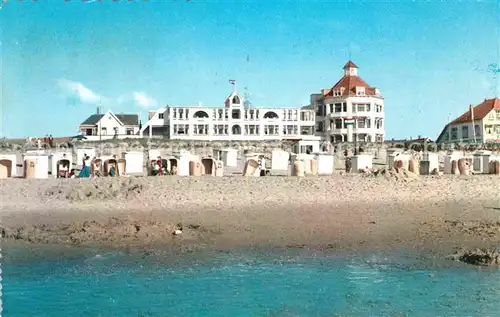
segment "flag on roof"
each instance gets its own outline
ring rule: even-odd
[[[237,80],[234,80],[230,79],[229,82],[230,84],[235,85],[236,81]]]

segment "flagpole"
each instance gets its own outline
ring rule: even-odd
[[[470,105],[471,120],[472,124],[473,136],[474,143],[476,143],[476,134],[475,129],[474,114],[473,107],[474,106]]]

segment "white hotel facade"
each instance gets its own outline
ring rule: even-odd
[[[358,76],[358,67],[350,60],[344,67],[344,75],[331,89],[323,89],[321,93],[311,95],[311,104],[316,112],[316,135],[321,136],[323,140],[329,141],[333,143],[348,142],[383,142],[385,135],[385,114],[384,99],[379,89],[374,87],[370,86]]]
[[[175,140],[222,141],[252,141],[283,140],[300,141],[301,145],[319,144],[319,141],[329,141],[333,143],[350,142],[383,142],[385,133],[384,126],[384,100],[378,88],[371,87],[360,78],[357,73],[358,67],[350,60],[344,67],[344,76],[330,89],[323,89],[321,94],[311,94],[311,105],[299,108],[271,108],[251,107],[246,104],[244,99],[236,90],[226,98],[224,106],[214,107],[200,106],[169,106],[149,112],[148,121],[140,130],[139,137],[164,138]],[[351,120],[355,125],[348,124]]]
[[[140,132],[142,136],[151,138],[160,137],[177,140],[222,141],[226,140],[249,141],[280,140],[318,140],[322,139],[315,135],[315,115],[314,110],[299,108],[259,108],[247,106],[242,96],[235,90],[231,95],[226,98],[224,106],[217,107],[197,106],[182,107],[178,106],[168,106],[149,113],[149,120],[142,128]]]

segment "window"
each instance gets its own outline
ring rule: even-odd
[[[341,91],[339,89],[335,89],[333,93],[333,96],[336,97],[341,96]]]
[[[335,113],[339,113],[342,112],[342,103],[336,103],[335,106]]]
[[[114,127],[113,129],[114,131],[114,135],[118,135],[118,127]]]
[[[105,127],[101,128],[101,135],[107,135],[107,129],[108,128]]]
[[[318,104],[316,110],[316,115],[319,116],[324,116],[326,107],[325,105]]]
[[[133,135],[134,133],[133,129],[131,128],[127,128],[126,131],[126,135]],[[117,134],[117,129],[116,132],[115,134]]]
[[[232,110],[232,119],[240,119],[241,113],[240,115],[240,110],[236,109]]]
[[[475,135],[476,137],[480,137],[481,135],[481,130],[479,125],[475,125]]]
[[[493,125],[485,125],[485,134],[493,134]]]
[[[496,110],[496,119],[499,120],[500,120],[500,110]]]
[[[450,140],[455,140],[459,137],[457,137],[458,132],[458,128],[456,127],[452,127],[451,130],[451,135]]]
[[[337,120],[336,118],[334,122],[335,126],[335,129],[342,129],[343,127],[343,120],[339,118]]]
[[[365,88],[363,87],[356,87],[356,95],[359,96],[364,96],[365,94]]]
[[[375,105],[375,111],[378,112],[382,112],[382,105],[376,104]]]
[[[463,125],[461,131],[462,129],[462,138],[464,139],[468,139],[469,137],[469,130],[467,125]]]
[[[316,132],[324,132],[324,123],[322,122],[318,122],[316,126]]]
[[[360,128],[366,128],[366,119],[364,118],[358,118],[357,121],[357,127]]]
[[[369,112],[370,110],[370,104],[353,104],[353,112]]]
[[[342,109],[343,112],[347,112],[347,105],[348,104],[344,103],[341,105],[343,106]]]
[[[375,127],[378,129],[382,129],[383,127],[383,119],[379,118],[380,119],[375,119]]]
[[[159,113],[158,118],[160,119],[164,119],[164,113]]]

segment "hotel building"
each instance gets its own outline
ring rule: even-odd
[[[150,138],[161,137],[176,140],[221,141],[225,140],[254,141],[276,140],[319,141],[321,137],[315,136],[315,115],[314,110],[299,108],[263,108],[250,106],[236,90],[226,98],[223,106],[216,107],[202,106],[168,106],[149,113],[149,120],[141,129],[140,134]]]
[[[311,95],[311,108],[315,109],[316,117],[316,122],[315,133],[323,139],[333,143],[348,142],[383,142],[385,134],[384,109],[384,99],[379,89],[371,86],[358,76],[358,67],[350,60],[344,67],[344,76],[331,88],[327,89],[323,89],[321,93]]]

